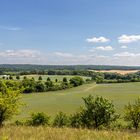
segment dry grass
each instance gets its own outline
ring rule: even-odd
[[[61,128],[40,127],[36,127],[16,126],[7,126],[1,129],[0,130],[0,140],[140,140],[140,135],[138,132],[137,134],[135,133],[122,132],[116,131],[100,131],[90,130],[84,129],[86,130],[79,129]]]
[[[140,70],[94,70],[97,72],[105,72],[118,73],[124,75],[126,74],[138,72]]]

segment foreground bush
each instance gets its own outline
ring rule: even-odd
[[[46,114],[42,112],[37,112],[39,113],[32,113],[31,115],[31,119],[27,121],[27,124],[30,125],[34,126],[45,125],[49,125],[49,123],[50,117],[46,115]]]
[[[84,98],[83,99],[85,104],[85,108],[82,110],[81,115],[81,119],[82,123],[85,127],[92,128],[99,128],[101,126],[106,126],[110,124],[111,122],[116,121],[116,120],[119,116],[114,112],[116,112],[113,104],[111,103],[113,102],[107,101],[109,100],[102,98],[104,97],[98,97],[94,98],[93,96],[89,95],[88,97]]]
[[[19,100],[20,100],[20,92],[16,91],[9,91],[6,86],[3,82],[0,82],[0,127],[2,127],[4,122],[4,121],[8,120],[12,118],[12,116],[17,114],[19,110],[19,108],[21,104]]]
[[[125,107],[125,117],[124,115],[125,120],[131,123],[133,127],[137,130],[139,128],[140,120],[140,98],[136,100],[134,104],[130,104],[130,103],[126,106]]]
[[[77,112],[77,113],[71,115],[70,118],[70,126],[74,128],[78,128],[82,127],[82,123],[81,112]]]
[[[53,126],[60,127],[68,126],[69,120],[67,116],[67,115],[62,112],[59,112],[56,116],[53,122]]]

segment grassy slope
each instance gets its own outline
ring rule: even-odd
[[[135,133],[122,132],[112,131],[100,131],[90,130],[84,129],[86,130],[78,129],[62,128],[36,127],[31,127],[21,126],[22,127],[14,126],[7,127],[9,126],[7,126],[1,129],[0,130],[0,140],[9,140],[7,139],[14,140],[138,140],[140,139],[140,135],[138,132],[137,134]]]
[[[33,94],[23,95],[23,100],[27,105],[28,106],[24,108],[22,113],[19,117],[23,117],[27,116],[28,113],[34,111],[43,111],[53,116],[54,115],[59,111],[63,111],[67,113],[72,113],[76,111],[79,107],[79,106],[83,104],[83,102],[81,98],[90,95],[88,94],[96,95],[100,95],[112,100],[113,100],[119,112],[122,112],[123,106],[129,102],[130,101],[132,101],[138,97],[140,97],[140,83],[136,83],[112,84],[105,84],[97,85],[93,83],[94,84],[86,84],[79,87],[69,89],[60,91],[51,92],[43,93],[39,93]]]

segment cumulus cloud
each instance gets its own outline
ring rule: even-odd
[[[140,41],[140,35],[120,35],[122,36],[118,37],[118,42],[121,43],[128,43]]]
[[[111,46],[100,46],[93,48],[88,51],[91,52],[95,52],[96,50],[99,51],[113,51],[115,49]]]
[[[0,53],[0,57],[17,58],[34,58],[39,56],[40,54],[41,53],[37,50],[32,50],[28,49],[26,50],[11,50],[1,51]]]
[[[110,51],[114,50],[112,46],[99,46],[95,48],[96,50],[105,51]]]
[[[136,53],[124,52],[120,52],[122,53],[118,53],[114,54],[114,56],[119,57],[131,57],[140,56],[140,53]]]
[[[120,47],[123,49],[127,49],[129,47],[124,45]]]
[[[55,57],[56,56],[65,57],[73,57],[73,54],[60,52],[54,52]]]
[[[107,38],[100,36],[102,37],[96,37],[88,38],[85,40],[89,43],[102,43],[109,42],[111,40]]]

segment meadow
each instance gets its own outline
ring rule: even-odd
[[[90,94],[96,96],[102,96],[110,100],[112,100],[115,105],[116,108],[119,113],[123,113],[124,104],[125,105],[129,103],[127,102],[132,102],[139,97],[140,97],[140,83],[127,83],[107,84],[98,84],[93,83],[89,84],[85,84],[81,86],[65,90],[55,91],[51,92],[37,93],[27,94],[23,94],[22,101],[27,105],[22,108],[22,112],[21,113],[18,117],[24,119],[29,116],[31,112],[45,112],[49,115],[54,116],[57,112],[62,111],[68,114],[74,113],[74,112],[79,110],[80,106],[84,105],[83,104],[82,97],[86,97]]]
[[[140,138],[140,134],[138,133],[130,133],[126,131],[122,132],[118,131],[109,131],[101,130],[99,131],[95,130],[81,129],[63,128],[59,128],[41,127],[36,127],[18,126],[7,126],[0,129],[0,140],[139,140]]]

